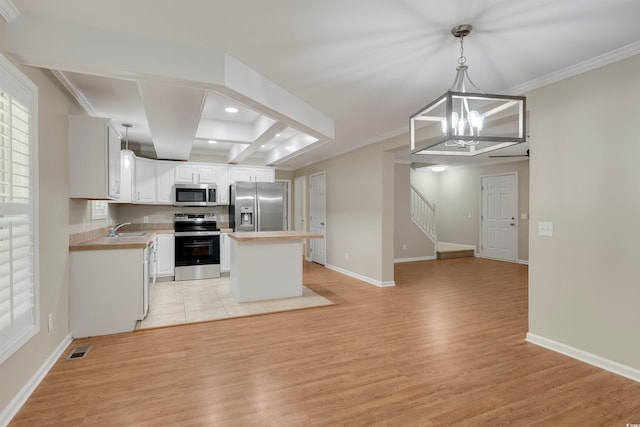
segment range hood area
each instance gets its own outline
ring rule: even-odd
[[[229,164],[245,163],[286,168],[289,160],[334,139],[334,124],[333,120],[228,54],[218,49],[196,47],[173,41],[162,41],[162,50],[157,49],[158,41],[137,35],[65,25],[53,20],[46,20],[24,14],[9,27],[9,51],[21,64],[51,70],[84,109],[89,116],[110,118],[117,129],[122,123],[132,123],[128,136],[132,143],[153,151],[157,159],[188,160],[193,153],[212,155]]]

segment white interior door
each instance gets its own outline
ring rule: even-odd
[[[517,257],[517,176],[514,172],[513,174],[486,176],[481,178],[481,199],[482,203],[481,212],[481,256],[496,259],[515,262]]]
[[[310,228],[309,232],[321,234],[325,237],[321,239],[310,239],[311,257],[312,261],[322,265],[326,264],[325,242],[326,238],[326,184],[325,173],[321,172],[310,176]]]

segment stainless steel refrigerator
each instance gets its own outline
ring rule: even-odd
[[[236,231],[281,231],[287,229],[286,205],[286,191],[283,183],[249,182],[235,182],[230,188],[230,226]]]

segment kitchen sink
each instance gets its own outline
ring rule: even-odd
[[[117,232],[116,237],[121,237],[125,238],[127,237],[131,238],[138,237],[142,237],[146,235],[148,233],[146,232],[140,231],[142,232],[124,232],[118,233]]]

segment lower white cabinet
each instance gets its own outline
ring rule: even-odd
[[[71,334],[75,338],[134,331],[137,321],[143,319],[145,308],[145,270],[149,267],[145,265],[145,249],[139,248],[130,249],[84,250],[70,252],[70,282]]]
[[[169,277],[175,275],[175,239],[173,234],[159,234],[156,236],[157,242],[157,264],[156,277]]]
[[[230,272],[230,239],[227,233],[221,233],[220,244],[220,272]]]

